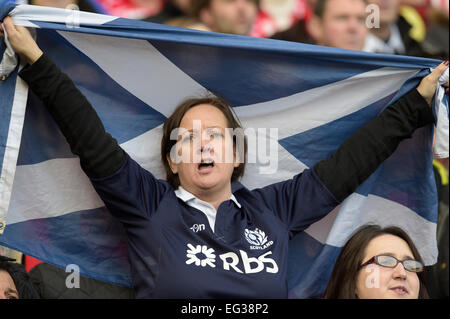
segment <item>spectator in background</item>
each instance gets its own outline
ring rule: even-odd
[[[401,6],[410,6],[414,8],[420,15],[424,20],[427,26],[433,23],[430,19],[430,14],[434,14],[430,11],[438,11],[444,15],[449,16],[449,0],[400,0]]]
[[[6,257],[0,256],[0,299],[39,299],[39,295],[35,290],[31,281],[23,266],[23,265],[11,262],[15,260]]]
[[[315,42],[311,37],[307,31],[306,27],[306,23],[308,22],[312,15],[312,7],[313,9],[316,1],[308,0],[305,3],[304,13],[303,17],[298,15],[298,20],[290,27],[275,33],[270,37],[273,39],[313,44]]]
[[[65,8],[70,5],[73,4],[77,4],[77,1],[75,0],[30,0],[29,3],[33,5],[45,6],[52,7],[61,8]]]
[[[192,0],[192,5],[193,15],[208,27],[212,32],[228,33],[242,35],[250,35],[254,22],[258,12],[259,0]]]
[[[307,31],[313,40],[315,44],[345,49],[359,50],[363,49],[368,32],[365,22],[366,20],[366,4],[364,0],[317,0],[313,11],[313,15],[306,25]]]
[[[442,59],[449,56],[449,0],[444,1],[438,0],[436,1],[431,1],[431,5],[427,8],[426,13],[427,33],[422,46],[435,58]]]
[[[418,251],[408,234],[398,227],[392,227],[382,228],[376,225],[366,225],[355,232],[343,247],[337,259],[325,293],[325,299],[427,299],[428,295],[424,283],[424,264]]]
[[[23,254],[20,252],[7,247],[3,246],[0,245],[0,256],[7,257],[14,260],[21,261],[23,260]]]
[[[208,27],[201,22],[198,18],[191,15],[192,8],[191,4],[191,0],[168,0],[165,5],[163,11],[159,14],[155,16],[144,19],[148,22],[159,23],[163,23],[168,25],[181,27],[204,31],[211,31]]]
[[[192,29],[202,31],[211,31],[209,28],[196,18],[188,16],[180,16],[182,17],[177,17],[169,20],[164,23],[168,25],[174,26]]]
[[[72,9],[77,8],[74,6],[78,7],[80,11],[92,12],[96,12],[96,11],[92,5],[90,4],[89,0],[29,0],[28,3],[34,5],[45,6],[59,8],[68,8]]]
[[[142,20],[150,17],[155,16],[161,13],[164,7],[165,1],[163,0],[95,0],[96,5],[102,13],[119,17]]]
[[[436,236],[439,253],[437,263],[431,266],[426,267],[425,275],[428,292],[431,298],[449,298],[449,215],[449,180],[448,165],[449,161],[447,157],[444,159],[434,159],[433,164],[438,195],[438,215],[437,232]]]
[[[311,12],[310,8],[308,4],[309,0],[260,0],[260,9],[254,24],[253,29],[250,35],[257,37],[270,37],[278,32],[282,32],[294,26],[297,22],[309,19]]]
[[[422,47],[419,41],[423,40],[425,33],[420,31],[414,39],[411,32],[412,26],[404,17],[399,14],[400,8],[400,0],[367,0],[368,4],[373,4],[379,7],[379,27],[375,27],[370,29],[364,49],[364,51],[370,52],[419,56],[429,56]],[[420,14],[415,15],[409,10],[408,15],[410,21],[420,21]],[[424,27],[417,26],[420,29]]]
[[[146,21],[156,23],[165,23],[170,24],[166,22],[176,19],[193,19],[189,17],[191,9],[191,0],[167,0],[162,11],[158,14],[144,19]]]
[[[90,278],[78,274],[75,279],[73,272],[68,272],[64,269],[59,268],[50,264],[40,262],[29,271],[29,275],[36,291],[37,291],[42,299],[135,299],[134,292],[132,288],[120,286]],[[71,287],[67,285],[67,281],[73,286]],[[76,279],[77,285],[74,284]]]

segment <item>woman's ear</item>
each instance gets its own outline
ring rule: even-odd
[[[213,21],[214,19],[209,9],[210,8],[203,8],[199,13],[199,17],[200,21],[204,23],[208,28],[212,29],[213,25]]]
[[[245,153],[247,140],[244,133],[243,129],[238,129],[236,133],[236,137],[233,137],[233,163],[235,168],[238,168],[241,164],[245,162]]]
[[[238,168],[240,165],[240,164],[244,162],[243,156],[246,156],[242,154],[245,152],[242,150],[237,151],[236,148],[235,144],[233,147],[233,154],[234,160],[233,164],[234,168]]]
[[[313,15],[306,24],[306,27],[307,31],[313,39],[314,40],[316,44],[320,44],[322,41],[323,36],[322,33],[322,23],[321,19],[317,16]]]
[[[177,174],[178,172],[178,165],[171,160],[170,155],[171,154],[167,154],[166,156],[166,160],[167,160],[171,170],[173,174]]]

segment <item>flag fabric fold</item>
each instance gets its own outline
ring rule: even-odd
[[[252,189],[289,178],[332,154],[344,140],[407,92],[417,86],[421,78],[438,65],[439,61],[413,57],[381,55],[273,40],[203,32],[96,14],[68,10],[8,3],[0,7],[0,19],[9,14],[16,24],[34,28],[39,46],[68,75],[97,111],[106,129],[135,160],[158,178],[165,178],[159,156],[162,124],[181,101],[211,93],[227,98],[245,128],[252,128],[276,142],[277,154],[265,154],[275,161],[249,163],[242,183]],[[0,83],[0,197],[0,244],[63,268],[70,264],[78,265],[82,275],[125,286],[131,286],[125,234],[120,224],[112,218],[79,166],[79,159],[71,153],[67,143],[43,105],[18,76],[18,64]],[[350,196],[330,214],[295,237],[290,244],[288,282],[290,298],[308,298],[320,296],[323,292],[340,249],[354,230],[366,223],[399,226],[409,232],[428,266],[436,261],[437,194],[432,169],[432,143],[434,130],[431,126],[418,129],[411,139],[403,141],[395,153]],[[448,131],[448,96],[441,92],[437,104],[447,106],[447,135]],[[0,52],[4,62],[7,50],[3,45]],[[249,158],[261,150],[249,149]],[[277,135],[271,135],[271,129],[276,129]]]

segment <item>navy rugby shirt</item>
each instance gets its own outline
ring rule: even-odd
[[[214,230],[210,226],[206,215],[198,209],[191,207],[177,197],[172,186],[165,181],[156,179],[128,156],[125,165],[112,176],[100,179],[92,179],[92,183],[112,214],[125,226],[132,265],[133,283],[138,297],[179,298],[223,298],[231,296],[237,298],[287,298],[287,259],[289,238],[324,216],[339,203],[317,177],[313,170],[307,170],[291,180],[250,191],[239,183],[233,184],[232,191],[241,208],[232,200],[225,201],[218,208]]]
[[[394,151],[400,141],[411,136],[414,130],[434,121],[431,109],[416,90],[411,91],[345,141],[333,155],[289,180],[251,191],[238,183],[232,184],[232,192],[236,199],[223,202],[217,211],[214,232],[210,227],[206,215],[177,197],[173,188],[165,181],[156,179],[128,156],[105,130],[98,116],[87,100],[76,88],[68,77],[58,69],[47,56],[43,56],[32,65],[25,67],[19,74],[29,85],[32,90],[44,103],[67,140],[73,153],[80,157],[80,164],[111,213],[120,221],[126,230],[133,283],[138,298],[154,297],[171,298],[287,298],[286,268],[289,238],[324,216],[349,195]]]

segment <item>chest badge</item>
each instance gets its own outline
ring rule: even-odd
[[[268,241],[268,237],[265,233],[265,232],[257,228],[254,229],[256,230],[253,230],[245,229],[245,237],[247,241],[247,242],[251,244],[250,249],[257,250],[255,249],[261,250],[265,249],[269,247],[273,244],[273,241]]]

